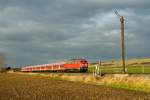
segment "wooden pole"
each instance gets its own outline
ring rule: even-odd
[[[125,44],[124,40],[125,42],[124,35],[124,17],[122,16],[120,17],[121,27],[121,48],[122,60],[123,72],[125,73],[126,72],[125,69]]]

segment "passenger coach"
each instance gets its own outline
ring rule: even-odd
[[[22,72],[28,72],[43,71],[62,71],[71,70],[71,71],[75,70],[79,70],[81,72],[86,72],[88,69],[88,61],[85,59],[73,59],[69,60],[65,62],[54,63],[46,64],[38,65],[30,66],[26,66],[21,69]]]

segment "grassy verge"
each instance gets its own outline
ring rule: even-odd
[[[117,75],[119,76],[113,76],[105,77],[102,81],[103,84],[104,82],[104,85],[116,88],[121,88],[131,90],[141,91],[150,92],[150,86],[149,81],[150,83],[150,79],[149,77],[141,76],[123,76]]]
[[[119,88],[131,90],[140,91],[150,92],[149,90],[149,86],[148,89],[145,88],[148,88],[142,85],[135,85],[128,83],[129,84],[121,83],[112,83],[105,86],[109,86],[115,88]]]

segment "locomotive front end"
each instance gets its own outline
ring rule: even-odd
[[[88,69],[88,61],[84,59],[79,62],[81,63],[80,70],[82,72],[86,72]]]

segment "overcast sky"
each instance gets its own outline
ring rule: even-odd
[[[87,0],[0,0],[0,52],[4,53],[6,57],[6,65],[31,65],[48,63],[55,62],[67,59],[83,57],[88,59],[90,61],[95,61],[98,59],[120,59],[120,26],[119,19],[114,13],[115,9],[116,10],[125,17],[125,31],[127,58],[150,57],[150,0]]]

